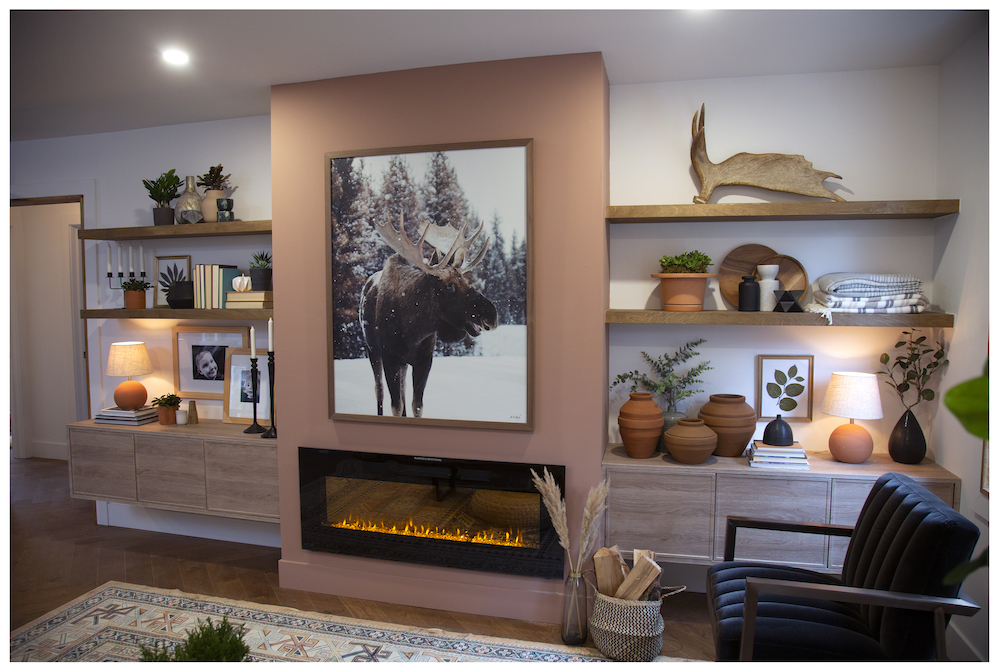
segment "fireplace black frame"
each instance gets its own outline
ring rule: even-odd
[[[307,550],[455,568],[562,580],[564,571],[564,553],[545,507],[539,499],[539,548],[527,548],[483,545],[465,542],[381,534],[377,532],[336,529],[326,524],[326,476],[337,476],[405,483],[434,484],[446,482],[448,487],[469,487],[479,489],[537,493],[531,480],[531,469],[541,476],[543,468],[551,473],[561,489],[565,492],[565,466],[398,455],[303,447],[299,446],[299,474],[302,547]]]

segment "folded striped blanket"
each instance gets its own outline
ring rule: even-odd
[[[926,306],[930,303],[925,295],[918,293],[905,293],[883,296],[863,297],[859,298],[838,296],[820,291],[815,291],[812,299],[818,304],[844,312],[848,309],[858,309],[862,310],[873,309],[881,309]],[[920,312],[918,311],[896,311],[900,312]]]
[[[874,297],[882,298],[902,294],[919,294],[922,290],[922,282],[914,276],[894,274],[879,274],[848,272],[828,274],[820,277],[816,282],[820,292],[838,297],[863,298]]]

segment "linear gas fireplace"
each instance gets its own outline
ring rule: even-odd
[[[404,456],[299,447],[299,462],[302,540],[303,549],[465,569],[559,579],[563,577],[564,556],[547,511],[533,485],[530,468],[540,475],[545,466],[564,490],[566,468],[559,466]]]

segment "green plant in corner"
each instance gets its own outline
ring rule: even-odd
[[[252,260],[249,267],[251,268],[266,269],[271,268],[272,260],[271,254],[265,250],[261,250],[261,251],[254,253]]]
[[[151,405],[159,407],[172,408],[178,408],[181,402],[181,398],[174,394],[166,394],[151,400]]]
[[[798,375],[797,365],[792,365],[786,372],[776,369],[774,373],[775,382],[768,382],[766,386],[767,394],[773,399],[778,400],[778,407],[783,411],[789,412],[796,408],[799,403],[793,398],[802,394],[806,388],[802,384],[806,379]]]
[[[906,409],[910,410],[922,401],[932,401],[935,397],[935,393],[928,385],[933,375],[939,368],[948,364],[944,343],[939,341],[936,348],[928,346],[926,336],[916,337],[917,329],[901,332],[906,337],[895,344],[895,349],[904,348],[906,352],[899,355],[892,361],[888,353],[883,353],[880,357],[880,362],[886,370],[877,372],[890,378],[884,382],[894,389]],[[912,404],[907,403],[906,395],[912,388],[917,394]],[[897,372],[901,378],[897,380]]]
[[[246,629],[245,623],[235,627],[223,616],[222,621],[214,624],[209,617],[203,622],[198,619],[196,628],[189,631],[184,642],[176,646],[171,653],[166,644],[160,649],[160,643],[155,643],[153,650],[141,645],[140,662],[242,662],[247,660],[250,649],[243,639]]]
[[[157,203],[157,207],[170,207],[170,202],[179,195],[182,182],[175,174],[175,170],[171,169],[163,173],[154,180],[142,180],[143,184],[149,193],[149,197]]]
[[[217,166],[211,167],[207,173],[198,177],[197,186],[201,186],[205,187],[206,191],[211,190],[224,190],[230,186],[228,181],[231,175],[222,175],[223,167],[221,163]]]
[[[128,280],[124,280],[121,285],[122,289],[126,291],[146,291],[154,286],[150,283],[141,279],[130,279]]]
[[[660,261],[661,269],[663,273],[707,273],[707,267],[713,263],[711,257],[699,251],[695,250],[676,256],[663,256]]]
[[[637,391],[640,386],[662,399],[666,406],[665,411],[676,412],[678,402],[704,390],[687,389],[694,385],[702,384],[700,377],[705,371],[713,369],[708,362],[703,362],[682,375],[675,372],[677,366],[700,354],[693,349],[705,343],[706,339],[699,339],[681,346],[671,357],[665,353],[654,359],[645,352],[640,353],[660,379],[655,381],[638,370],[618,375],[610,387],[612,390],[620,384],[631,382],[631,392]]]

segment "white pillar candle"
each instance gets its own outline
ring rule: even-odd
[[[123,272],[122,265],[122,252],[120,242],[117,247],[118,255],[118,273],[120,276]]]
[[[252,325],[250,328],[250,339],[251,359],[256,359],[255,338],[255,329]]]
[[[274,349],[273,340],[273,318],[269,318],[268,323],[268,351],[272,353]]]
[[[145,275],[144,259],[144,255],[143,244],[144,243],[140,242],[139,247],[139,253],[140,273]]]
[[[108,253],[107,256],[107,273],[110,277],[112,273],[112,252],[110,242],[107,242]]]

